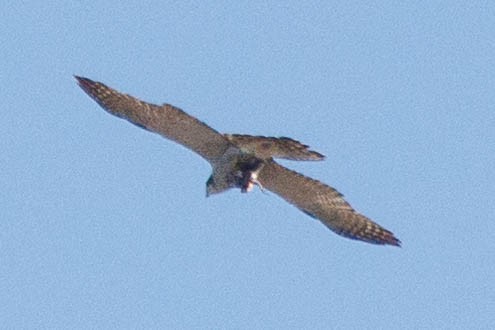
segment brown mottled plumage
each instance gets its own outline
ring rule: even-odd
[[[319,220],[336,233],[346,237],[376,244],[386,244],[400,246],[400,241],[390,232],[354,210],[343,198],[339,192],[327,185],[286,168],[276,163],[272,158],[282,158],[296,160],[322,160],[324,156],[312,150],[307,146],[295,140],[284,137],[280,138],[234,134],[221,134],[180,109],[168,104],[159,106],[141,101],[129,95],[121,93],[101,83],[85,78],[76,76],[80,87],[109,113],[127,120],[138,126],[159,134],[180,144],[196,152],[212,165],[213,172],[207,182],[207,195],[219,193],[231,188],[239,188],[244,192],[248,191],[256,184],[277,194],[309,215]]]
[[[362,215],[356,212],[344,199],[341,193],[329,186],[325,184],[284,167],[271,160],[269,160],[258,174],[258,180],[264,188],[277,194],[290,203],[294,205],[307,214],[320,221],[336,233],[349,238],[355,239],[377,244],[387,244],[400,246],[400,241],[389,231]]]
[[[257,136],[238,134],[224,134],[225,137],[232,143],[238,147],[244,152],[253,153],[259,158],[265,159],[274,158],[280,158],[292,160],[312,160],[323,160],[325,156],[308,148],[310,147],[298,141],[287,137],[275,137]]]

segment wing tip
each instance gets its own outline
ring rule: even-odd
[[[369,233],[364,235],[357,235],[356,239],[365,241],[371,243],[381,245],[388,245],[392,246],[401,247],[402,242],[391,232],[387,230],[382,227],[377,225],[379,230],[373,233]]]
[[[401,248],[402,246],[402,242],[394,236],[391,232],[386,232],[388,233],[382,233],[379,235],[371,235],[373,236],[365,235],[359,235],[355,236],[351,235],[347,235],[340,233],[342,236],[356,240],[377,245],[388,245],[397,247]]]
[[[78,85],[86,92],[89,94],[91,90],[93,90],[96,84],[96,82],[90,79],[80,76],[74,75],[74,77],[77,81]]]
[[[387,245],[395,246],[401,248],[402,246],[402,242],[391,233],[389,234],[391,235],[387,235],[384,239],[382,244]]]
[[[76,75],[73,75],[73,77],[77,80],[78,84],[92,84],[95,82],[93,81],[88,78]]]
[[[357,240],[373,244],[380,245],[388,245],[397,247],[402,248],[402,243],[399,239],[394,236],[394,234],[389,231],[381,229],[385,231],[380,233],[354,235],[349,235],[341,233],[340,234],[346,237]]]
[[[308,152],[314,156],[315,157],[310,160],[313,160],[318,161],[322,161],[326,159],[326,156],[320,153],[313,150],[308,149]]]

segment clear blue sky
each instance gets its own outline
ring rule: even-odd
[[[0,125],[0,314],[1,326],[21,328],[366,328],[495,328],[495,171],[495,5],[490,2],[416,2],[400,5],[395,1],[322,3],[293,1],[281,4],[209,2],[65,2],[19,1],[0,5],[0,87],[2,118]],[[342,238],[272,194],[231,192],[205,199],[205,183],[211,168],[200,157],[180,146],[105,113],[76,86],[73,73],[95,79],[150,102],[175,104],[221,131],[294,137],[327,156],[325,162],[283,164],[337,187],[355,208],[394,232],[403,242],[402,248],[375,246]]]

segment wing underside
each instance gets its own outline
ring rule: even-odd
[[[298,160],[311,161],[322,160],[326,157],[316,151],[310,150],[308,146],[296,140],[286,137],[275,137],[257,136],[238,134],[224,134],[225,137],[232,143],[245,152],[252,153],[257,157],[263,159],[276,158],[280,158],[292,160]]]
[[[208,161],[212,162],[222,156],[225,152],[232,144],[222,135],[204,123],[189,115],[179,108],[166,104],[159,106],[145,102],[126,94],[121,93],[101,83],[85,78],[76,76],[80,87],[90,96],[103,108],[108,112],[118,117],[123,118],[140,127],[159,134],[184,146],[196,152]]]
[[[376,244],[387,244],[400,246],[400,241],[389,231],[354,210],[338,191],[327,185],[288,169],[272,161],[268,161],[258,175],[258,180],[263,187],[277,194],[307,214],[319,220],[329,228],[338,234],[353,239],[360,240]]]
[[[312,150],[307,146],[295,140],[284,137],[280,138],[234,134],[223,135],[176,107],[166,104],[160,106],[145,102],[126,94],[121,93],[101,83],[85,78],[75,76],[81,88],[109,113],[125,119],[138,126],[161,135],[194,151],[211,163],[216,164],[228,150],[240,150],[263,160],[265,164],[257,175],[259,183],[265,188],[277,194],[309,215],[319,220],[332,230],[343,236],[377,244],[387,244],[400,246],[400,241],[390,232],[354,210],[343,198],[339,192],[327,185],[281,166],[271,159],[272,157],[299,160],[322,160],[324,156]]]

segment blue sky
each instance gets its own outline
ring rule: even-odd
[[[0,125],[0,316],[3,326],[21,328],[385,328],[493,328],[495,324],[494,250],[495,224],[495,109],[495,5],[489,2],[416,2],[399,5],[396,1],[369,2],[245,2],[235,5],[225,2],[47,2],[30,1],[0,5],[2,119]],[[286,165],[338,188],[355,208],[394,232],[403,242],[402,248],[375,246],[342,238],[272,194],[231,192],[205,199],[205,183],[211,168],[200,157],[180,146],[105,113],[77,87],[72,74],[86,76],[151,102],[174,104],[223,132],[295,137],[327,156],[326,162],[282,162]]]

